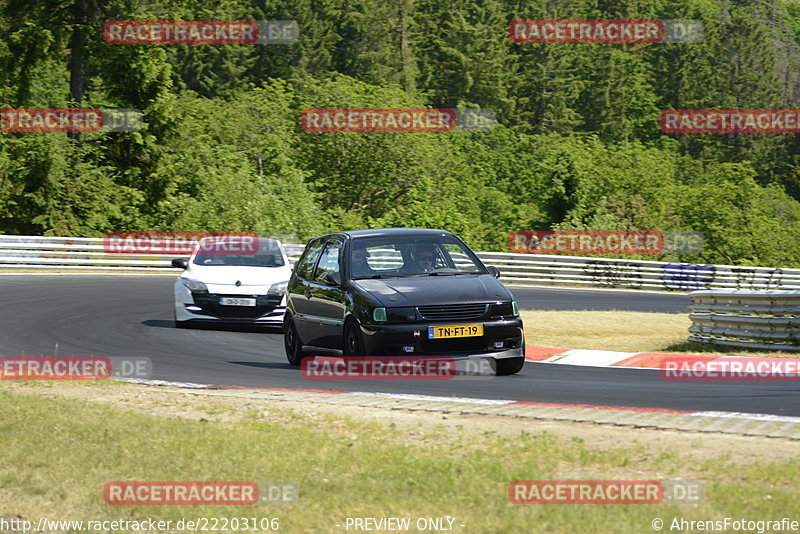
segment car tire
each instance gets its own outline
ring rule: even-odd
[[[346,321],[343,333],[342,344],[343,342],[343,356],[365,356],[365,348],[362,334],[359,326],[356,321],[351,319],[351,320]]]
[[[293,319],[287,319],[284,324],[283,333],[284,331],[284,343],[287,359],[290,365],[295,366],[299,366],[303,358],[303,353],[300,340]]]
[[[523,368],[525,361],[525,357],[516,357],[514,358],[499,359],[495,360],[496,366],[496,370],[495,372],[497,376],[503,376],[515,374],[519,372]]]

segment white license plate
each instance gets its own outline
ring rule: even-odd
[[[256,307],[256,299],[252,298],[242,298],[224,297],[220,297],[219,305],[228,306],[245,306]]]

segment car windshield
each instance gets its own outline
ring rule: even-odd
[[[453,236],[395,236],[391,237],[357,238],[352,241],[350,249],[351,278],[358,279],[392,277],[425,276],[471,274],[483,274],[487,272],[474,253]]]
[[[280,245],[277,241],[260,239],[250,243],[229,240],[201,241],[198,252],[193,261],[194,265],[207,266],[237,266],[260,267],[283,267],[285,263]]]

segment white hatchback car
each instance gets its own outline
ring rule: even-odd
[[[225,322],[230,323],[281,326],[286,306],[286,287],[292,271],[286,252],[279,241],[265,238],[233,236],[205,237],[197,245],[188,261],[182,258],[173,260],[171,265],[185,269],[177,279],[174,288],[175,301],[174,316],[176,328],[186,327],[196,323]]]

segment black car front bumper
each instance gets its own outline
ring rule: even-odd
[[[368,355],[415,356],[427,355],[434,356],[463,357],[477,356],[492,357],[498,359],[520,357],[524,357],[524,336],[521,318],[496,319],[472,321],[468,324],[483,323],[483,336],[442,339],[428,339],[428,326],[456,325],[462,322],[445,321],[393,324],[372,323],[362,325],[361,329],[365,350]]]

